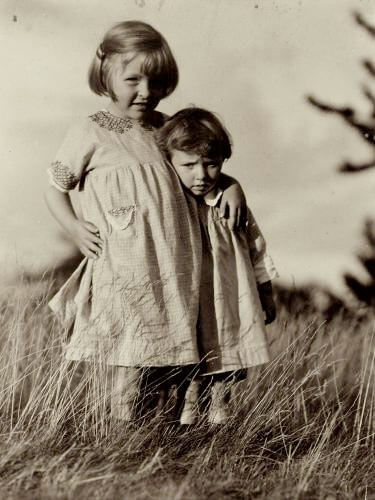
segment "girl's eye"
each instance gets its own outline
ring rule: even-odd
[[[129,77],[128,79],[127,77],[125,81],[133,83],[136,83],[140,80],[136,77]]]

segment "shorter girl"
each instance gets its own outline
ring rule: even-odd
[[[195,422],[198,393],[211,392],[211,403],[209,411],[209,420],[214,423],[223,423],[228,417],[229,382],[246,378],[246,368],[270,361],[264,324],[275,320],[275,306],[273,301],[271,279],[278,276],[271,259],[266,253],[265,242],[252,214],[248,208],[248,222],[246,230],[235,233],[231,231],[225,219],[220,217],[220,203],[223,193],[218,184],[223,162],[231,156],[230,137],[219,121],[211,112],[198,108],[189,108],[180,111],[170,118],[159,131],[158,142],[167,159],[174,167],[186,191],[198,199],[199,213],[203,244],[203,251],[198,330],[198,343],[200,358],[200,377],[193,381],[188,391],[181,422],[190,424]]]

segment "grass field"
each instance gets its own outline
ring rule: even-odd
[[[1,339],[0,350],[0,499],[276,499],[375,499],[374,448],[375,444],[374,323],[371,318],[361,319],[338,312],[329,320],[320,313],[300,309],[292,314],[285,306],[280,307],[278,319],[269,329],[274,359],[270,364],[251,371],[247,382],[241,382],[233,393],[233,416],[227,425],[215,429],[204,423],[190,429],[178,429],[156,419],[138,426],[113,422],[108,412],[108,387],[103,382],[101,367],[73,366],[64,360],[63,349],[65,334],[49,312],[46,304],[51,292],[51,282],[30,283],[26,281],[3,291],[0,302]]]

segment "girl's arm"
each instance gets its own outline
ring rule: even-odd
[[[273,297],[273,292],[271,280],[263,283],[257,285],[258,292],[260,300],[265,316],[265,324],[270,324],[275,320],[276,316],[276,308],[275,303]]]
[[[231,230],[243,228],[246,226],[247,216],[247,206],[245,194],[237,180],[225,174],[221,174],[219,182],[219,186],[223,191],[220,207],[220,216],[228,219],[229,226]]]
[[[266,244],[265,240],[253,215],[248,208],[248,223],[246,231],[250,252],[250,257],[252,262],[257,283],[257,288],[260,300],[265,316],[265,324],[270,324],[276,319],[276,310],[275,303],[273,298],[272,279],[276,278],[278,274],[271,258],[267,253]]]
[[[45,193],[45,197],[46,203],[52,215],[63,228],[68,232],[79,249],[86,257],[96,259],[101,254],[102,241],[98,235],[98,230],[95,225],[87,221],[82,221],[76,217],[71,201],[68,193],[61,192],[53,186],[50,186]]]

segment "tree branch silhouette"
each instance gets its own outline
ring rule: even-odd
[[[362,85],[362,93],[370,104],[370,108],[368,116],[360,119],[357,110],[350,106],[337,106],[323,101],[311,95],[305,97],[310,104],[323,113],[337,115],[352,129],[357,133],[366,144],[373,148],[373,158],[366,162],[358,163],[347,161],[340,165],[338,169],[340,173],[356,173],[375,168],[375,95],[367,85]],[[368,219],[364,223],[363,235],[366,251],[365,251],[356,256],[367,276],[367,280],[362,281],[349,273],[344,274],[345,283],[357,300],[364,303],[368,306],[375,308],[375,221]],[[375,39],[375,27],[370,24],[360,13],[355,11],[352,14],[356,23],[369,34],[371,38]],[[369,77],[375,78],[375,66],[368,58],[361,61]]]
[[[365,58],[362,62],[362,64],[369,74],[371,76],[375,78],[375,66],[370,60],[366,59]]]
[[[375,160],[374,160],[367,163],[358,164],[354,164],[350,162],[344,162],[343,164],[339,165],[338,170],[341,173],[356,173],[373,168],[375,167]]]
[[[375,38],[375,27],[370,24],[362,15],[359,11],[353,11],[353,16],[358,25],[359,25],[367,31],[367,32],[371,37]]]
[[[362,92],[370,104],[371,108],[367,119],[361,119],[358,117],[359,113],[351,106],[338,106],[323,101],[311,95],[306,96],[307,102],[323,113],[334,114],[338,116],[351,128],[359,135],[361,139],[371,147],[375,148],[375,99],[375,95],[365,83],[362,87]],[[369,161],[363,163],[357,164],[351,161],[347,161],[337,167],[340,173],[358,173],[375,167],[375,149],[374,150],[374,158]],[[359,12],[355,11],[353,15],[355,22],[369,34],[373,38],[375,38],[375,27],[368,23],[367,21]],[[366,59],[361,62],[371,77],[375,78],[375,66],[370,60]]]
[[[365,123],[357,119],[355,110],[350,107],[341,107],[328,104],[322,102],[316,98],[312,96],[307,96],[308,102],[323,112],[327,113],[331,113],[339,115],[345,122],[357,132],[358,132],[363,139],[371,145],[375,147],[375,123]]]
[[[372,111],[371,116],[372,119],[375,119],[375,96],[371,91],[367,85],[363,85],[362,87],[362,91],[364,95],[367,99],[372,107]]]

